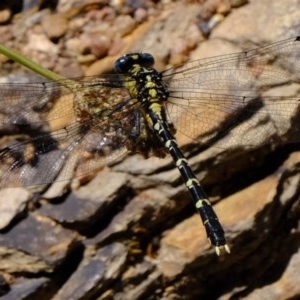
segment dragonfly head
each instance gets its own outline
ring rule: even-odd
[[[115,62],[114,66],[114,70],[118,73],[125,74],[130,73],[134,66],[147,67],[145,68],[152,67],[154,64],[154,59],[152,55],[148,53],[129,53],[131,54],[126,54],[121,57]]]

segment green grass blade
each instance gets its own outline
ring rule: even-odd
[[[50,80],[60,80],[65,79],[65,78],[45,68],[31,60],[25,57],[21,54],[1,44],[0,45],[0,53],[20,64],[26,67],[36,73]]]

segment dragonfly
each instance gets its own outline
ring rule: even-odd
[[[0,188],[9,188],[19,186],[31,186],[49,184],[53,182],[83,176],[114,162],[128,153],[139,153],[146,158],[153,156],[161,157],[171,155],[189,192],[205,228],[208,239],[218,255],[224,251],[230,253],[224,230],[204,190],[195,175],[177,141],[176,136],[180,133],[195,142],[201,147],[238,147],[242,144],[250,147],[254,144],[253,137],[247,134],[247,128],[252,127],[256,129],[256,139],[263,142],[278,141],[299,141],[299,97],[295,95],[276,95],[268,94],[269,89],[285,86],[295,88],[300,82],[300,37],[294,37],[251,50],[196,60],[159,72],[153,67],[155,62],[153,56],[147,53],[132,53],[123,55],[115,62],[113,74],[39,83],[21,83],[0,84]]]

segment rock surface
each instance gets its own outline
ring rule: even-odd
[[[153,157],[146,160],[139,155],[129,155],[112,166],[100,170],[89,183],[77,181],[57,183],[48,192],[42,187],[37,191],[10,188],[0,191],[0,299],[166,299],[300,299],[299,271],[300,265],[300,188],[300,146],[281,139],[280,143],[269,138],[269,123],[249,121],[243,132],[231,136],[236,143],[230,142],[203,150],[198,143],[189,139],[179,130],[178,139],[189,159],[190,163],[211,199],[226,232],[231,254],[217,257],[208,243],[199,217],[195,212],[188,194],[170,158],[161,159]],[[47,1],[22,1],[23,7],[16,1],[2,1],[0,5],[0,42],[11,47],[44,66],[66,77],[101,74],[111,70],[115,59],[125,52],[140,51],[154,53],[159,70],[192,59],[231,53],[253,48],[297,35],[300,24],[298,0],[277,1],[259,0],[241,1],[216,0],[196,1],[140,1],[62,0],[48,6]],[[265,95],[285,95],[298,99],[300,90],[298,84],[286,86],[274,84],[274,88],[264,91]],[[18,65],[1,56],[0,75],[10,82],[9,74],[22,74]],[[291,114],[291,106],[272,104],[274,119]],[[3,129],[0,122],[0,144],[6,141],[7,128]],[[283,129],[279,118],[277,127]],[[293,107],[298,112],[297,100]]]

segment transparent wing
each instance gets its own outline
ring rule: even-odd
[[[77,82],[70,88],[65,86],[64,82],[54,82],[46,84],[30,84],[22,85],[16,84],[2,85],[2,100],[0,105],[1,117],[1,131],[14,134],[3,136],[0,140],[1,145],[0,156],[0,187],[24,186],[44,184],[52,182],[59,176],[59,180],[69,179],[73,176],[82,176],[111,162],[125,153],[132,138],[132,133],[136,125],[136,111],[131,107],[135,104],[130,100],[126,89],[122,87],[122,82],[114,80],[114,75],[109,79],[89,78],[88,82]]]
[[[36,128],[50,122],[50,121],[66,117],[67,118],[74,116],[74,103],[76,95],[87,95],[99,97],[99,101],[106,98],[102,90],[106,92],[112,88],[121,88],[123,79],[118,75],[109,74],[111,75],[100,77],[95,76],[70,79],[50,82],[38,83],[10,83],[0,84],[0,120],[1,130],[7,129],[21,125],[35,124]]]
[[[264,142],[268,142],[272,139],[295,141],[299,140],[299,100],[300,64],[300,41],[297,37],[262,47],[254,50],[193,61],[175,69],[171,69],[164,73],[164,79],[168,79],[167,84],[170,94],[167,108],[170,118],[179,132],[206,145],[217,144],[221,147],[228,147],[232,145],[251,145]],[[255,137],[249,133],[250,128],[255,129]],[[271,87],[273,92],[267,92]]]
[[[0,151],[0,159],[1,163],[0,170],[0,187],[26,186],[30,186],[50,183],[56,180],[65,180],[76,176],[80,177],[109,163],[124,154],[127,150],[125,146],[128,132],[109,132],[103,133],[106,128],[102,128],[100,132],[96,126],[91,127],[87,124],[82,127],[75,123],[63,129],[52,132],[51,134],[40,135],[34,138],[16,142],[5,148]],[[59,178],[56,177],[59,173]]]
[[[102,78],[93,77],[40,84],[0,84],[0,146],[0,187],[48,183],[56,180],[59,172],[60,180],[71,178],[73,174],[80,176],[92,171],[116,159],[129,150],[141,152],[146,156],[152,149],[155,155],[163,156],[163,152],[154,150],[161,145],[154,134],[147,131],[145,121],[139,113],[124,87],[124,78],[111,75]],[[299,63],[300,49],[298,38],[283,41],[250,51],[193,61],[178,68],[168,70],[162,74],[171,95],[166,103],[169,117],[179,132],[205,145],[216,144],[221,147],[244,144],[249,145],[267,141],[271,139],[299,141],[299,113],[298,102],[300,67]],[[267,91],[271,86],[275,94],[271,94]]]

